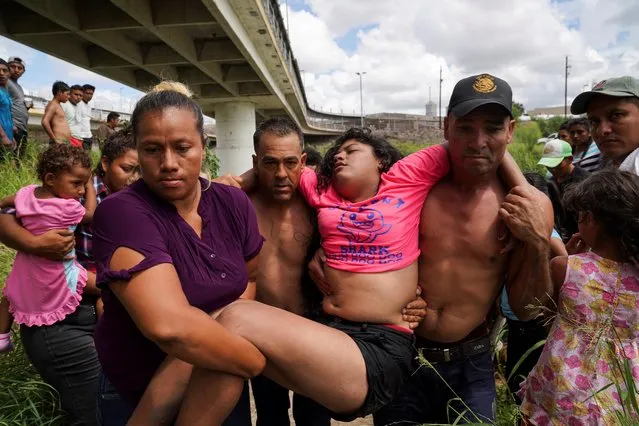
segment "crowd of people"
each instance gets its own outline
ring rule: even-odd
[[[57,389],[71,425],[250,425],[249,384],[254,395],[259,426],[289,424],[289,390],[294,392],[292,411],[297,425],[329,426],[331,418],[347,421],[372,414],[375,425],[453,422],[460,414],[466,423],[494,422],[496,395],[490,329],[498,312],[508,320],[508,383],[518,395],[525,424],[609,424],[623,404],[617,389],[635,389],[621,381],[613,359],[622,356],[639,372],[639,318],[635,315],[639,294],[639,80],[628,77],[608,79],[574,99],[571,112],[587,116],[564,124],[559,139],[547,141],[539,163],[549,170],[550,180],[536,173],[522,173],[507,152],[515,127],[509,83],[487,73],[461,79],[453,90],[444,124],[446,142],[403,157],[394,146],[368,129],[352,128],[339,137],[323,157],[306,147],[300,126],[286,117],[262,121],[254,135],[253,168],[240,175],[207,180],[201,173],[206,143],[202,112],[185,85],[164,81],[136,103],[129,128],[115,132],[118,117],[110,116],[101,131],[105,138],[99,163],[93,166],[86,150],[92,137],[82,123],[95,88],[56,83],[42,123],[54,142],[42,153],[37,166],[39,185],[30,185],[0,201],[0,241],[18,251],[0,306],[0,351],[11,350],[11,324],[15,322],[28,357],[45,381]],[[547,344],[521,362],[517,362],[544,337]],[[0,63],[0,87],[9,74]],[[2,141],[16,137],[3,126]]]
[[[89,84],[68,86],[65,82],[57,81],[52,86],[53,99],[46,106],[41,124],[51,143],[68,143],[74,146],[83,147],[86,151],[90,151],[94,141],[104,142],[110,135],[114,134],[119,124],[120,115],[114,111],[108,114],[106,123],[101,123],[94,135],[91,129],[92,106],[91,101],[95,92],[95,86]],[[26,62],[19,57],[9,57],[7,62],[0,58],[0,159],[9,158],[8,153],[15,153],[17,158],[22,158],[29,138],[28,129],[29,110],[33,105],[25,99],[24,91],[18,81],[26,71]]]

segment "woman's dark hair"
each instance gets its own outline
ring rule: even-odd
[[[196,126],[201,136],[204,146],[207,139],[204,132],[204,123],[202,111],[199,105],[191,99],[192,93],[184,84],[170,81],[164,81],[154,87],[151,92],[140,99],[137,103],[131,117],[131,125],[134,139],[137,141],[140,121],[146,113],[161,111],[168,108],[184,109],[192,112],[196,121]]]
[[[350,140],[355,140],[372,147],[376,157],[381,163],[380,173],[387,172],[393,164],[402,158],[402,154],[393,146],[383,138],[373,135],[370,129],[366,128],[351,128],[339,137],[328,150],[325,155],[321,165],[317,168],[318,182],[317,189],[319,193],[326,191],[331,183],[334,167],[336,154],[344,143]]]
[[[119,131],[118,131],[107,138],[104,143],[101,152],[101,157],[106,157],[107,161],[110,163],[131,150],[136,150],[136,145],[131,128],[132,127],[128,127]],[[105,172],[102,167],[101,162],[98,162],[94,171],[97,176],[104,178]]]
[[[575,212],[590,212],[595,220],[609,237],[620,241],[622,252],[625,258],[635,263],[639,263],[639,177],[629,172],[622,172],[616,169],[605,169],[591,175],[584,180],[570,187],[564,196],[564,204],[566,208]]]
[[[66,144],[53,144],[40,155],[36,168],[38,178],[43,181],[46,174],[51,173],[55,176],[65,172],[70,172],[74,166],[79,166],[84,168],[91,169],[91,159],[85,150],[81,147],[76,147]]]

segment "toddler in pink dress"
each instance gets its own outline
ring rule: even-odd
[[[65,229],[74,230],[77,225],[91,219],[96,203],[94,186],[86,185],[91,175],[91,163],[88,156],[75,156],[68,151],[75,148],[65,145],[54,145],[43,153],[38,165],[38,174],[42,182],[42,186],[30,185],[19,190],[16,195],[2,201],[2,206],[13,205],[16,211],[16,217],[20,219],[24,228],[36,236],[54,229]],[[12,319],[6,312],[7,308],[17,323],[28,327],[39,326],[48,326],[62,320],[69,314],[75,311],[81,300],[81,296],[87,281],[87,271],[78,263],[73,249],[65,261],[56,261],[21,252],[17,253],[13,267],[6,282],[0,317],[10,318],[0,325],[0,338],[6,346],[11,347],[9,336]],[[78,200],[85,195],[86,190],[86,210]]]

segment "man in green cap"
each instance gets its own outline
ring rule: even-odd
[[[639,176],[639,79],[627,76],[616,78],[612,78],[599,82],[590,91],[582,93],[575,98],[571,106],[571,114],[578,114],[586,113],[591,124],[592,135],[598,147],[605,157],[621,170],[629,171]]]
[[[557,139],[552,139],[545,143],[542,157],[537,164],[545,166],[552,175],[552,178],[548,180],[549,193],[553,206],[555,221],[555,227],[560,234],[563,241],[567,242],[574,233],[578,232],[577,219],[573,213],[566,210],[563,206],[562,200],[564,194],[571,185],[584,179],[589,175],[589,172],[577,165],[573,164],[573,154],[571,145],[563,140]]]

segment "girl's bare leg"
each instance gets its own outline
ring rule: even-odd
[[[282,310],[253,301],[237,301],[227,307],[217,319],[222,325],[251,342],[263,353],[267,360],[265,375],[285,387],[313,399],[330,410],[339,413],[350,413],[359,409],[364,402],[368,389],[364,359],[356,343],[345,333]],[[178,419],[178,425],[220,425],[219,412],[230,413],[241,393],[242,379],[228,374],[194,369]],[[209,407],[215,401],[215,411]],[[223,398],[228,405],[219,404]]]
[[[173,357],[168,357],[160,366],[154,375],[137,407],[128,422],[126,426],[133,426],[154,425],[159,426],[168,425],[172,425],[176,418],[190,379],[193,366],[185,362]]]
[[[245,381],[241,377],[204,369],[194,368],[175,426],[221,426],[239,401]]]
[[[11,326],[13,322],[13,318],[9,311],[9,304],[8,300],[3,296],[0,302],[0,353],[10,352],[13,347],[11,340]]]

